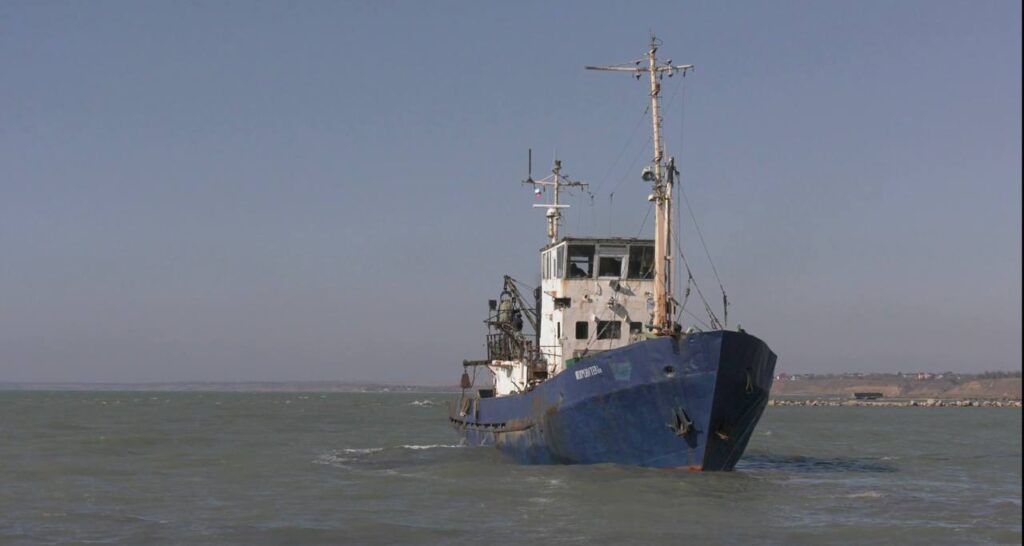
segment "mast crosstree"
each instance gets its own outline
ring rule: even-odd
[[[624,72],[633,74],[638,81],[645,72],[649,77],[654,153],[652,168],[644,169],[643,179],[652,183],[653,191],[649,198],[656,206],[655,232],[654,305],[653,328],[656,333],[668,333],[673,328],[674,306],[671,281],[672,255],[672,195],[676,172],[674,160],[665,161],[661,131],[662,121],[660,109],[661,81],[665,75],[671,77],[678,72],[684,74],[693,68],[692,64],[674,65],[670,59],[659,65],[656,54],[661,42],[652,34],[649,49],[644,59],[625,64],[584,67],[589,70]]]
[[[550,176],[540,180],[533,180],[532,175],[532,149],[529,153],[529,170],[528,179],[522,183],[533,185],[536,193],[540,195],[543,187],[552,187],[552,203],[546,204],[534,204],[534,208],[547,208],[546,215],[548,222],[547,234],[551,243],[557,243],[559,236],[558,230],[561,223],[561,209],[570,207],[560,203],[560,193],[565,188],[585,188],[589,185],[583,182],[570,180],[561,173],[562,164],[560,160],[556,159]]]

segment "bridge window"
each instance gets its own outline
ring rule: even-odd
[[[585,321],[577,321],[575,324],[575,338],[578,340],[584,340],[588,339],[589,335],[589,323]]]
[[[642,246],[636,245],[630,247],[627,277],[631,279],[652,279],[654,266],[654,248],[651,246]]]
[[[570,245],[568,252],[568,261],[569,267],[568,274],[568,278],[588,278],[592,277],[595,247],[592,245]]]
[[[617,278],[622,276],[622,266],[627,254],[627,247],[623,245],[600,245],[598,252],[599,256],[598,267],[598,276],[607,278],[610,277]]]
[[[606,340],[621,339],[621,322],[617,321],[597,321],[597,333],[596,338],[599,340]]]
[[[600,277],[613,277],[617,278],[621,276],[623,257],[615,257],[601,256],[599,260],[598,275]]]

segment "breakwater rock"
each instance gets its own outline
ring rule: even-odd
[[[880,400],[853,400],[831,399],[770,399],[767,405],[781,407],[800,407],[804,406],[821,407],[977,407],[1022,408],[1022,400],[963,399],[902,399]]]

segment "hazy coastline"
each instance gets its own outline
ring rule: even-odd
[[[775,379],[771,393],[776,405],[811,405],[815,401],[822,405],[903,405],[916,401],[919,406],[930,400],[944,401],[930,405],[946,406],[945,401],[952,401],[1021,400],[1022,385],[1021,372],[1004,372],[974,374],[945,373],[847,374],[811,374],[793,375],[781,374]],[[456,385],[412,385],[334,381],[309,381],[301,382],[279,381],[191,381],[180,382],[0,382],[0,391],[107,391],[172,392],[252,392],[387,393],[452,393],[460,391]],[[874,392],[882,395],[882,401],[852,401],[853,395],[858,392]]]

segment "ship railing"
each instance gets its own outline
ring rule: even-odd
[[[533,342],[522,337],[514,337],[504,333],[487,334],[487,352],[489,360],[520,360],[528,362],[535,362],[540,358],[540,354]]]

